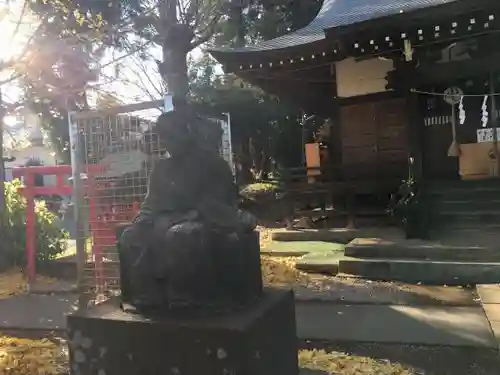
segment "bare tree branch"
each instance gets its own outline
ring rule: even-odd
[[[203,30],[199,33],[200,35],[199,37],[194,40],[191,44],[191,49],[193,49],[205,43],[212,38],[216,30],[215,30],[218,23],[222,17],[222,13],[218,15],[213,17],[210,24]]]

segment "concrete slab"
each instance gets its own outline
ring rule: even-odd
[[[487,317],[490,322],[500,323],[500,304],[483,304],[482,306],[485,313]]]
[[[384,227],[382,228],[370,227],[356,229],[342,228],[324,229],[316,230],[310,229],[287,231],[277,231],[272,233],[272,240],[277,241],[321,241],[342,243],[346,244],[356,238],[369,237],[380,237],[388,239],[403,239],[405,236],[403,232],[398,228],[392,228]]]
[[[302,339],[318,339],[336,341],[350,341],[434,345],[457,346],[496,348],[497,344],[484,313],[480,307],[421,307],[401,306],[333,305],[318,303],[307,303],[296,306],[298,336]]]
[[[299,285],[294,287],[296,301],[318,301],[341,304],[360,304],[371,305],[375,304],[386,305],[429,306],[481,306],[474,289],[472,288],[432,286],[424,285],[415,285],[391,282],[374,282],[363,279],[335,277],[324,280],[323,276],[313,278],[307,286]]]
[[[401,281],[409,283],[423,283],[435,285],[471,285],[487,283],[496,283],[500,281],[500,263],[474,262],[436,261],[401,259],[387,259],[349,258],[339,259],[339,272],[363,277],[374,280],[386,280]]]
[[[490,325],[493,333],[494,338],[495,338],[498,350],[500,351],[500,322],[496,321],[490,321]]]
[[[339,265],[339,260],[345,257],[344,256],[343,252],[337,251],[336,252],[322,253],[312,253],[305,255],[296,261],[295,266],[298,270],[309,272],[323,273],[331,275],[335,275],[338,273]]]
[[[307,229],[301,230],[279,231],[272,233],[272,240],[275,241],[319,241],[332,242],[347,243],[353,239],[360,236],[360,233],[358,229],[337,228],[338,229],[319,230]]]
[[[261,251],[262,254],[273,256],[300,256],[312,253],[318,253],[322,254],[326,253],[339,252],[343,253],[345,245],[333,242],[317,241],[274,241],[267,244]]]
[[[296,306],[297,326],[300,338],[306,339],[362,341],[373,342],[392,342],[421,344],[489,347],[496,344],[484,314],[480,307],[450,307],[430,306],[422,307],[375,305],[344,305],[319,302],[298,302]],[[66,325],[65,315],[71,311],[76,301],[76,295],[63,296],[59,295],[45,296],[28,295],[16,297],[0,301],[0,330],[64,330]]]
[[[45,282],[47,281],[41,282],[39,281],[32,285],[30,289],[30,294],[39,294],[43,295],[50,294],[60,294],[77,293],[77,286],[75,282],[64,280],[55,280],[50,282]]]
[[[500,285],[496,284],[489,285],[478,285],[477,288],[478,294],[482,303],[482,307],[490,323],[491,328],[494,336],[496,340],[498,349],[500,350]]]
[[[347,256],[366,258],[419,259],[436,260],[477,261],[500,262],[500,246],[492,247],[473,245],[459,245],[445,244],[437,242],[418,240],[396,239],[390,240],[379,238],[356,238],[345,246],[345,252]]]
[[[73,310],[74,306],[77,301],[77,296],[74,294],[61,295],[29,295],[13,297],[8,299],[0,300],[0,329],[44,330],[61,330],[65,329],[66,323],[65,315]]]
[[[497,284],[485,284],[481,285],[477,285],[477,291],[482,303],[485,304],[500,304],[500,286]]]

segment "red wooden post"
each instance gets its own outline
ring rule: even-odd
[[[27,170],[25,176],[24,184],[25,184],[24,194],[27,200],[26,219],[26,249],[27,269],[29,285],[32,285],[36,277],[36,221],[34,195],[34,174]]]

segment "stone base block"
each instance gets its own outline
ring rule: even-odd
[[[126,312],[120,309],[118,301],[112,300],[92,308],[68,316],[68,336],[70,352],[71,375],[298,375],[296,324],[293,292],[270,290],[265,291],[259,302],[244,311],[212,317],[198,318],[148,317]]]

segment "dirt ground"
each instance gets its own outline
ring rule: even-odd
[[[483,349],[436,347],[427,347],[407,345],[395,345],[317,342],[299,342],[300,350],[298,356],[302,375],[494,375],[499,373],[500,363],[500,358],[497,351]],[[5,375],[68,375],[68,353],[64,339],[55,337],[42,337],[26,336],[19,338],[12,333],[0,335],[0,374]]]
[[[322,355],[310,365],[311,361],[307,358],[302,361],[302,367],[315,370],[303,375],[317,375],[336,374],[349,375],[354,374],[379,375],[494,375],[500,373],[500,357],[498,351],[486,349],[447,347],[429,347],[409,345],[371,344],[345,343],[303,342],[301,346],[309,353],[313,350],[319,350]]]

